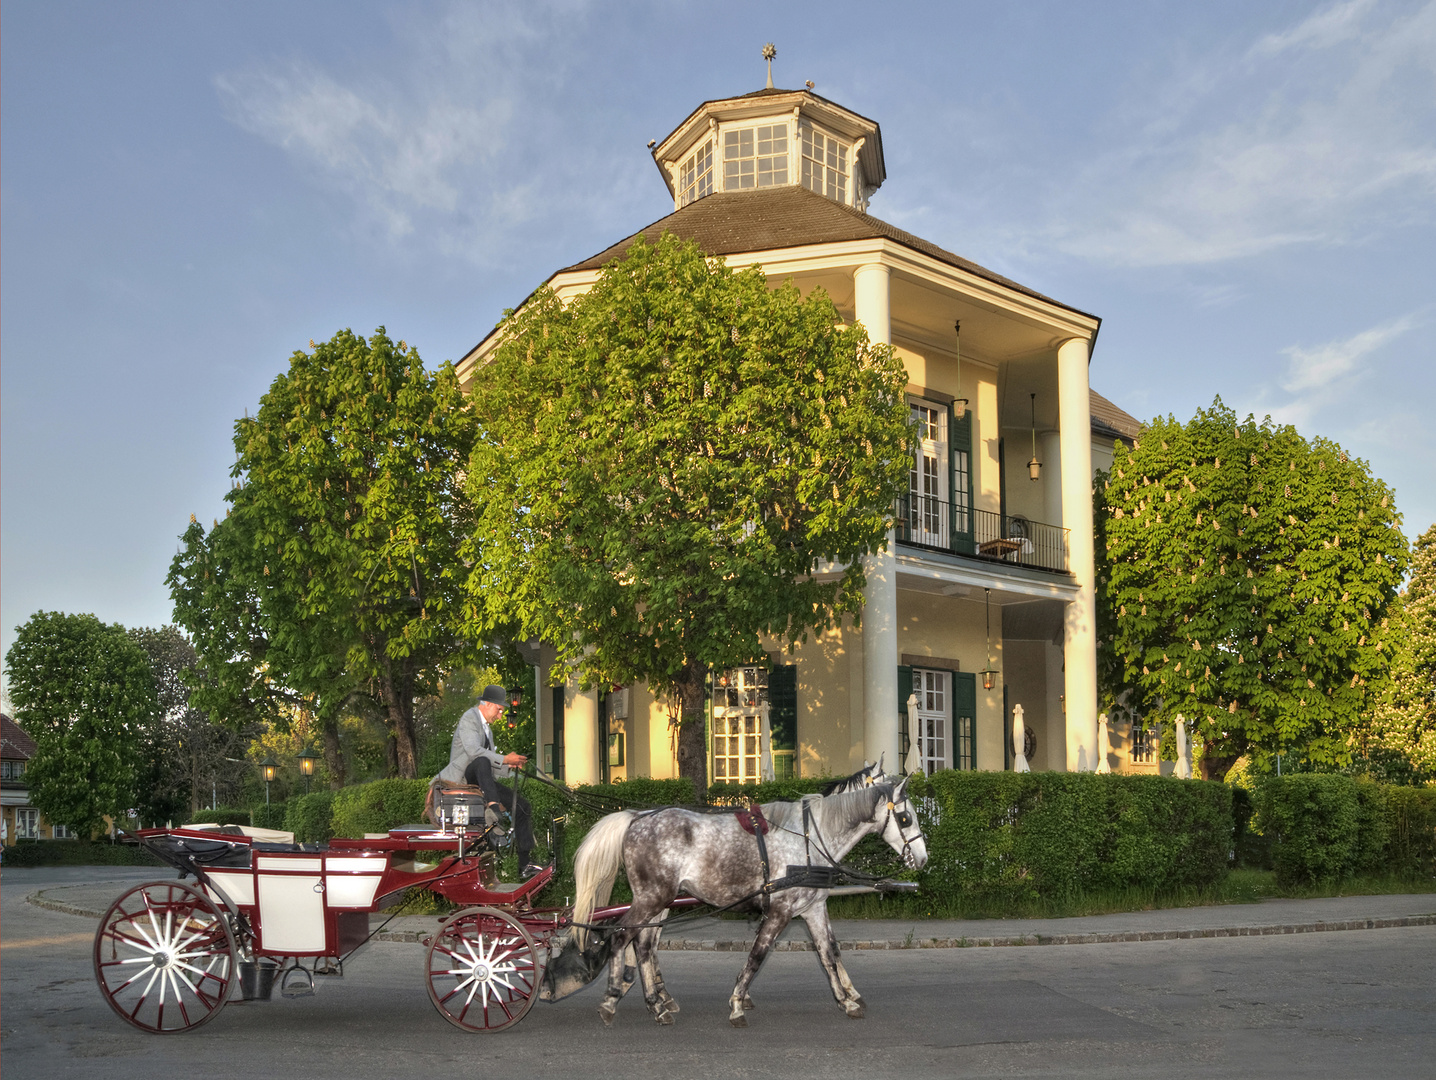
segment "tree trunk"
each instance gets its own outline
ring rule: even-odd
[[[707,792],[707,757],[704,725],[706,698],[706,666],[689,661],[676,687],[681,705],[681,714],[678,739],[678,773],[692,782],[697,802],[706,802]]]
[[[321,717],[320,722],[323,754],[331,790],[340,790],[344,785],[346,773],[339,735],[337,715],[330,714]]]
[[[408,779],[417,778],[417,755],[413,716],[414,704],[411,690],[412,682],[405,670],[396,679],[390,671],[385,671],[379,678],[380,691],[386,712],[386,724],[390,732],[389,767],[391,774]]]

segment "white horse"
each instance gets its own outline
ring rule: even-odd
[[[928,861],[923,834],[906,794],[907,783],[884,780],[846,791],[763,807],[771,827],[766,835],[766,861],[757,837],[743,830],[735,814],[699,813],[675,808],[645,812],[625,811],[605,816],[589,833],[575,854],[576,898],[573,920],[582,927],[599,904],[607,902],[618,870],[625,867],[635,899],[613,934],[609,981],[599,1014],[611,1024],[618,1004],[633,979],[625,979],[625,953],[636,958],[648,1005],[658,1023],[671,1023],[678,1006],[664,988],[655,951],[668,906],[682,892],[711,905],[764,913],[756,940],[730,999],[730,1023],[746,1027],[745,1010],[753,1007],[748,988],[775,941],[794,916],[804,917],[838,1004],[854,1019],[864,1016],[864,1003],[845,971],[827,913],[827,890],[810,884],[773,885],[791,871],[835,865],[865,836],[876,832],[916,870]]]

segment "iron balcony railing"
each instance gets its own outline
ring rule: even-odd
[[[919,547],[1043,570],[1068,572],[1068,529],[1015,516],[998,514],[926,496],[908,495],[899,499],[896,509],[896,534],[899,542]]]

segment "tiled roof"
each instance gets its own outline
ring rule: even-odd
[[[716,194],[701,198],[586,260],[564,269],[571,271],[595,270],[622,256],[640,235],[653,244],[666,232],[696,243],[705,253],[717,256],[774,250],[824,243],[885,238],[943,262],[1031,297],[1075,311],[1070,307],[879,219],[852,209],[800,186],[793,185],[759,190]]]
[[[29,760],[36,753],[36,745],[33,739],[7,715],[0,714],[0,758]]]
[[[1089,390],[1092,427],[1096,430],[1101,430],[1120,436],[1129,442],[1133,441],[1139,436],[1143,426],[1141,422],[1094,390]]]

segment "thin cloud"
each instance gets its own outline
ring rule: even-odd
[[[421,247],[482,264],[500,264],[507,240],[538,226],[559,232],[579,218],[622,204],[635,167],[626,161],[613,161],[615,147],[597,130],[575,139],[564,123],[573,98],[565,82],[572,64],[583,54],[587,4],[557,0],[547,3],[450,6],[438,19],[414,19],[395,27],[403,62],[390,65],[391,77],[329,72],[312,63],[268,64],[222,74],[213,81],[229,118],[240,128],[284,152],[316,187],[347,197],[355,209],[354,224],[376,233],[381,242]]]
[[[1418,321],[1413,313],[1360,332],[1348,338],[1309,348],[1293,345],[1282,350],[1289,360],[1287,377],[1281,386],[1289,393],[1300,394],[1324,389],[1336,380],[1350,373],[1360,360],[1416,326]]]
[[[1121,267],[1200,265],[1248,258],[1295,245],[1352,243],[1394,226],[1431,219],[1436,186],[1436,2],[1376,23],[1371,3],[1356,2],[1325,9],[1286,31],[1261,38],[1239,58],[1214,57],[1176,79],[1186,104],[1157,88],[1145,88],[1158,104],[1151,112],[1126,118],[1131,136],[1096,157],[1052,203],[1054,223],[1042,230],[1045,239],[1071,254]]]
[[[1350,39],[1360,33],[1360,19],[1373,5],[1372,0],[1351,0],[1351,2],[1335,4],[1318,11],[1288,30],[1264,36],[1251,48],[1251,55],[1268,56],[1299,48],[1324,49]]]

